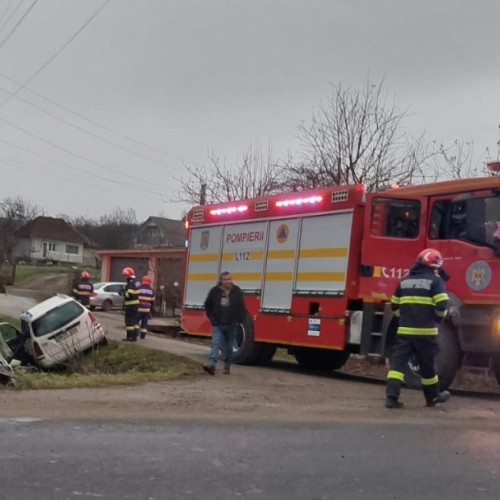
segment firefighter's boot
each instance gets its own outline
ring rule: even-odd
[[[396,399],[396,398],[391,397],[387,397],[386,399],[386,403],[385,404],[386,408],[394,409],[398,409],[403,408],[404,404]]]
[[[431,400],[427,400],[426,405],[428,407],[432,407],[438,404],[442,404],[447,402],[450,399],[451,395],[449,391],[441,391],[435,398]]]

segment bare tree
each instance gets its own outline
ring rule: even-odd
[[[120,208],[116,208],[110,213],[104,215],[96,219],[80,216],[69,219],[70,224],[86,237],[89,243],[92,248],[111,249],[123,249],[132,248],[135,234],[139,226],[135,210],[131,208],[126,209]]]
[[[30,201],[24,199],[19,196],[7,197],[0,201],[0,263],[7,259],[11,259],[12,255],[12,251],[15,243],[15,231],[29,221],[46,213],[43,209]]]
[[[203,166],[193,165],[185,165],[187,176],[180,179],[181,185],[181,192],[180,199],[191,204],[200,204],[200,194],[204,185],[206,203],[233,201],[232,200],[265,196],[280,191],[284,185],[283,172],[274,158],[272,149],[270,145],[265,153],[258,148],[250,145],[235,165],[227,166],[226,161],[220,159],[213,151],[207,155],[208,164]]]
[[[456,179],[460,179],[492,174],[487,169],[482,161],[475,156],[474,151],[474,145],[473,141],[468,141],[456,140],[450,145],[439,144],[434,146],[435,154],[433,157],[433,164],[432,168],[434,172],[433,176],[435,180]]]
[[[378,190],[391,183],[404,183],[417,182],[424,178],[431,157],[435,154],[426,143],[423,136],[414,138],[402,131],[401,123],[406,113],[398,109],[393,101],[389,100],[384,88],[384,80],[375,85],[368,79],[363,89],[349,87],[345,88],[340,84],[332,86],[332,91],[327,101],[318,106],[310,124],[302,123],[299,127],[298,136],[304,148],[301,161],[294,165],[288,163],[289,185],[296,188],[313,187],[354,183],[363,183],[367,189]]]

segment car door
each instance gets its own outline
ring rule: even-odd
[[[13,358],[18,359],[22,362],[29,361],[29,357],[24,349],[24,344],[27,337],[22,334],[15,327],[9,323],[0,323],[0,352],[8,362]]]
[[[106,298],[112,302],[113,307],[116,307],[121,305],[122,301],[120,294],[120,286],[115,284],[111,284],[113,285],[108,285],[105,287],[106,293]]]
[[[113,287],[114,290],[116,295],[114,297],[113,302],[115,306],[117,306],[121,307],[123,304],[123,294],[125,289],[125,285],[121,284],[114,284]]]

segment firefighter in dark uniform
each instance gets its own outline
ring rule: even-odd
[[[134,269],[130,267],[125,267],[122,272],[122,274],[126,280],[126,286],[123,294],[124,296],[124,300],[123,304],[125,315],[125,319],[126,337],[124,341],[134,342],[137,341],[139,330],[138,316],[139,300],[139,282],[137,282]]]
[[[93,293],[94,289],[93,285],[90,282],[90,275],[87,271],[83,271],[80,276],[80,281],[77,283],[72,292],[74,298],[84,306],[89,308],[91,294]]]
[[[140,335],[140,338],[143,339],[146,337],[149,319],[150,319],[155,298],[154,292],[151,286],[151,280],[148,276],[144,276],[141,281],[141,285],[139,291],[139,307],[138,311],[139,315]]]
[[[444,282],[440,275],[440,269],[443,263],[442,257],[439,251],[432,249],[426,249],[419,254],[416,262],[410,271],[409,275],[401,280],[391,300],[392,309],[399,320],[395,344],[391,357],[386,389],[386,408],[400,408],[404,405],[399,400],[401,386],[404,381],[404,371],[413,352],[416,357],[420,368],[421,382],[427,406],[434,406],[439,403],[445,403],[449,398],[451,394],[447,391],[440,392],[439,383],[435,365],[435,358],[438,351],[438,324],[447,316],[449,301]]]

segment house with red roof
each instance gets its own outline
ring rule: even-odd
[[[16,242],[13,249],[13,257],[17,262],[22,261],[32,263],[49,262],[61,264],[82,264],[84,253],[84,245],[86,242],[86,238],[63,219],[43,216],[40,216],[27,223],[15,232]]]

